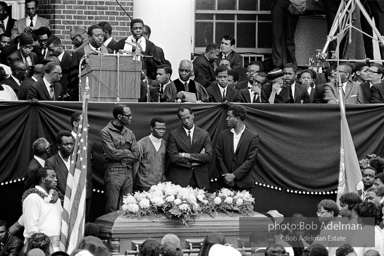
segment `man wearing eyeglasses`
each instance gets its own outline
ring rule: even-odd
[[[140,152],[135,136],[131,130],[127,126],[132,122],[132,113],[129,107],[120,105],[113,108],[113,112],[114,120],[110,121],[100,132],[103,154],[105,157],[105,169],[104,180],[106,200],[106,213],[117,211],[122,204],[123,196],[132,193],[133,183],[133,164],[139,160]]]
[[[52,34],[49,28],[45,27],[41,27],[34,32],[37,35],[39,44],[36,48],[35,46],[34,52],[37,54],[39,61],[39,63],[43,63],[43,60],[49,56],[49,51],[47,47],[47,42],[49,38],[50,38]]]
[[[263,92],[262,88],[263,88],[264,83],[265,85],[267,81],[267,75],[263,72],[259,72],[254,78],[251,88],[245,88],[240,90],[240,102],[247,103],[264,103],[262,98],[261,95]]]
[[[384,69],[382,65],[377,63],[372,63],[368,70],[368,77],[370,84],[371,95],[370,96],[370,103],[384,103],[384,85],[382,79],[383,79]]]
[[[60,101],[64,99],[63,97],[64,95],[62,87],[59,82],[62,75],[62,70],[59,63],[49,62],[44,67],[45,72],[44,77],[32,85],[30,87],[27,94],[27,99],[30,100],[56,101]]]
[[[352,69],[350,65],[345,63],[341,64],[337,67],[336,77],[335,78],[335,82],[331,82],[326,84],[324,88],[324,100],[329,104],[339,104],[340,99],[339,90],[339,86],[342,86],[342,96],[345,104],[362,104],[364,103],[362,90],[359,84],[350,80],[351,79]]]
[[[41,168],[45,166],[45,162],[50,156],[50,149],[51,145],[46,139],[42,137],[34,141],[32,147],[34,155],[32,159],[29,163],[25,171],[24,172],[26,175],[24,183],[24,191],[37,185],[36,180],[37,171]]]
[[[328,239],[328,235],[334,235],[335,231],[331,229],[326,228],[327,224],[331,223],[338,215],[339,217],[339,208],[335,201],[328,199],[324,199],[318,204],[317,215],[322,228],[323,226],[324,228],[320,230],[320,233],[317,240],[319,244],[323,244],[328,249],[329,253],[329,255],[335,255],[336,250],[339,246],[336,246],[336,242]]]
[[[12,39],[16,38],[16,37],[22,33],[27,32],[31,32],[41,27],[45,27],[50,28],[50,21],[37,15],[38,4],[38,0],[26,0],[25,3],[26,13],[26,17],[15,22],[14,26],[12,30]]]
[[[247,79],[246,81],[242,81],[236,84],[235,87],[235,88],[239,90],[247,88],[251,88],[255,77],[258,73],[264,71],[264,67],[262,63],[257,61],[256,61],[254,62],[253,62],[248,65],[246,75]]]

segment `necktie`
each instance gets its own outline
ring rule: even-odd
[[[292,87],[289,87],[290,99],[290,103],[294,103],[294,97],[292,93]]]
[[[53,101],[54,99],[54,88],[52,84],[50,86],[50,96]]]
[[[254,103],[256,103],[258,98],[257,96],[259,95],[256,93],[254,93],[253,102]]]
[[[191,144],[192,145],[191,131],[189,129],[188,131],[188,136],[187,136],[189,141]]]
[[[31,20],[30,27],[34,27],[33,21],[32,17]]]
[[[226,101],[226,93],[225,95],[226,90],[224,89],[222,97],[223,101]]]
[[[46,49],[42,49],[42,56],[45,58]]]
[[[186,92],[189,92],[189,87],[187,82],[184,83],[184,88]]]
[[[3,20],[0,20],[0,28],[4,30],[5,33],[5,29],[4,22]]]

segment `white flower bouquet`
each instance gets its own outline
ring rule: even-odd
[[[238,192],[224,188],[215,193],[210,194],[200,189],[194,189],[190,187],[183,188],[179,185],[175,185],[170,182],[165,182],[152,186],[148,192],[138,192],[124,196],[121,211],[127,217],[138,217],[146,215],[157,215],[162,214],[171,219],[178,218],[183,224],[188,226],[189,222],[194,221],[197,216],[204,213],[211,215],[215,214],[219,212],[224,212],[230,214],[233,212],[238,212],[244,215],[251,214],[253,211],[254,198],[246,191]]]

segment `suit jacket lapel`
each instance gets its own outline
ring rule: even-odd
[[[352,88],[352,84],[349,80],[346,85],[345,91],[344,96],[345,94],[345,98],[347,98],[351,92]]]
[[[51,99],[50,94],[47,89],[43,80],[41,80],[40,83],[41,88],[45,95],[46,95],[47,99]]]

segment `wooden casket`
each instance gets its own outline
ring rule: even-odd
[[[204,239],[208,233],[217,232],[225,235],[227,243],[231,244],[235,247],[237,247],[239,235],[239,220],[242,215],[235,213],[231,215],[220,213],[213,217],[206,214],[202,214],[187,226],[183,225],[179,219],[172,220],[162,216],[146,216],[138,218],[131,218],[125,217],[117,212],[113,212],[100,217],[94,222],[100,226],[100,238],[106,241],[111,253],[115,255],[117,254],[124,255],[127,250],[134,250],[137,248],[132,248],[136,241],[144,240],[151,238],[160,241],[165,234],[171,233],[177,235],[180,239],[182,248],[188,239]],[[255,212],[253,217],[270,222],[269,218],[264,215]]]

